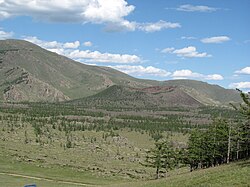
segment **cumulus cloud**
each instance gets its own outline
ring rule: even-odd
[[[201,42],[206,43],[221,43],[231,40],[228,36],[215,36],[217,37],[212,37],[201,39]]]
[[[2,0],[0,3],[0,14],[2,19],[14,16],[22,16],[24,15],[33,17],[37,19],[42,20],[56,22],[90,22],[94,23],[113,22],[118,22],[122,20],[126,16],[130,14],[135,8],[133,5],[129,5],[125,0],[108,0],[110,1],[102,0],[65,0],[53,0],[55,1],[47,0]]]
[[[222,75],[217,74],[214,74],[210,75],[206,75],[204,78],[207,80],[223,80],[224,79]]]
[[[219,9],[217,8],[211,7],[202,5],[194,6],[196,5],[184,4],[186,5],[181,5],[177,8],[175,9],[179,11],[192,12],[213,12]]]
[[[96,51],[84,50],[80,50],[77,48],[81,45],[79,41],[63,43],[55,41],[45,41],[41,40],[36,37],[26,37],[25,40],[31,42],[40,46],[50,51],[69,57],[69,58],[83,62],[99,62],[120,63],[125,63],[123,64],[130,63],[138,63],[142,61],[141,58],[136,55],[124,54],[100,53],[102,52]]]
[[[238,82],[236,83],[232,83],[228,86],[231,88],[246,89],[250,89],[250,82]]]
[[[63,44],[63,48],[70,48],[74,49],[79,47],[80,46],[80,42],[78,41],[74,41],[76,42],[68,42]]]
[[[137,23],[133,21],[134,22],[131,22],[127,20],[122,20],[121,22],[117,23],[108,23],[105,28],[105,31],[108,32],[114,32],[129,31],[135,31],[137,28]]]
[[[186,57],[192,58],[193,57],[207,57],[211,56],[204,52],[203,53],[199,53],[196,51],[196,47],[192,46],[188,46],[190,47],[186,47],[181,49],[177,49],[172,52],[175,54],[177,54],[177,56]]]
[[[184,69],[186,70],[178,70],[174,72],[173,72],[171,76],[175,79],[196,79],[213,80],[223,80],[223,76],[222,76],[218,74],[216,74],[206,75],[194,72],[190,71],[192,70]]]
[[[166,77],[171,77],[174,79],[188,79],[207,80],[214,80],[214,81],[218,80],[222,80],[224,79],[222,75],[216,74],[206,75],[199,73],[193,72],[190,70],[186,69],[182,70],[178,70],[173,72],[172,73],[163,69],[157,68],[152,66],[144,67],[140,65],[118,65],[114,66],[108,66],[123,72],[127,74],[139,76],[147,76]]]
[[[210,55],[205,52],[200,53],[195,49],[197,48],[193,46],[189,46],[181,49],[167,48],[166,48],[161,51],[161,52],[166,53],[170,53],[178,55],[176,56],[185,57],[192,58],[196,57],[200,58],[205,57],[211,57],[211,55]]]
[[[246,74],[250,75],[250,67],[246,67],[240,70],[235,71],[236,74]]]
[[[88,41],[87,41],[83,43],[84,46],[91,47],[93,45],[92,42]]]
[[[2,30],[1,29],[0,27],[0,40],[3,40],[8,39],[13,37],[14,33],[12,32],[6,32]]]
[[[55,41],[45,41],[41,40],[36,37],[34,37],[28,36],[30,37],[25,37],[24,40],[31,42],[40,46],[46,49],[50,50],[54,51],[52,50],[61,49],[75,49],[79,47],[80,46],[80,42],[78,41],[73,42],[69,42],[63,43]]]
[[[162,77],[166,77],[170,75],[171,73],[165,70],[157,68],[152,66],[144,67],[140,65],[139,66],[123,65],[118,65],[116,66],[109,66],[111,67],[118,70],[123,72],[127,74],[141,76],[147,76],[147,75],[151,76]]]
[[[174,72],[173,71],[172,77],[175,78],[180,79],[184,78],[182,79],[189,78],[198,78],[202,77],[202,74],[192,72],[191,70],[178,70]]]
[[[180,23],[174,23],[163,21],[161,20],[155,23],[138,23],[134,21],[129,21],[124,18],[132,13],[136,7],[128,4],[126,0],[59,0],[0,0],[0,19],[6,19],[11,17],[20,16],[28,16],[32,17],[37,20],[41,20],[51,22],[68,22],[84,23],[103,24],[106,26],[105,30],[110,31],[132,31],[139,30],[149,32],[159,31],[163,29],[174,28],[180,27]]]
[[[123,64],[132,63],[137,63],[141,62],[141,58],[135,55],[124,54],[120,54],[102,53],[98,51],[82,50],[75,50],[67,54],[68,57],[73,59],[77,59],[84,62],[93,62],[112,63],[125,63]]]

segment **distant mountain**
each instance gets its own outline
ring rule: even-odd
[[[86,65],[49,51],[26,41],[18,40],[0,40],[0,99],[14,101],[61,101],[89,96],[97,93],[115,84],[136,87],[143,87],[158,84],[157,81],[143,80],[137,79],[111,68]]]
[[[211,106],[223,106],[227,105],[231,102],[240,102],[240,98],[238,93],[233,90],[228,90],[223,88],[216,85],[212,85],[202,82],[198,81],[186,80],[179,80],[177,81],[166,81],[164,85],[158,86],[154,86],[142,88],[135,88],[117,85],[112,86],[103,91],[102,91],[95,95],[85,98],[69,101],[72,103],[88,106],[103,107],[110,108],[108,107],[121,108],[150,108],[183,107],[196,107],[208,105]],[[225,94],[225,97],[222,95]]]
[[[168,86],[153,86],[145,88],[134,88],[121,86],[117,85],[113,85],[105,90],[93,96],[81,99],[70,101],[72,103],[81,104],[88,106],[103,107],[110,108],[108,107],[119,108],[155,108],[178,107],[182,106],[189,107],[196,107],[204,105],[177,87],[172,86],[166,87]]]
[[[0,100],[15,101],[47,101],[51,102],[73,100],[78,103],[87,101],[79,98],[87,98],[88,102],[94,102],[105,103],[110,102],[115,103],[120,102],[126,105],[154,106],[189,106],[212,105],[226,105],[230,102],[241,102],[239,95],[236,91],[225,89],[217,85],[212,85],[204,82],[191,80],[172,80],[162,82],[158,81],[138,79],[116,70],[106,67],[92,66],[83,64],[72,60],[68,58],[46,50],[36,45],[26,41],[20,40],[0,40]]]
[[[173,85],[178,87],[185,92],[194,98],[198,101],[206,105],[227,105],[230,103],[234,103],[234,102],[238,103],[241,102],[241,99],[238,92],[235,90],[230,89],[226,89],[220,86],[216,85],[209,84],[205,82],[193,80],[170,80],[164,82],[164,86],[173,86]]]

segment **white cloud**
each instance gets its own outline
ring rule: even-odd
[[[82,62],[99,62],[120,63],[125,63],[123,64],[130,63],[138,63],[142,61],[141,58],[136,55],[124,54],[122,54],[102,53],[98,51],[82,50],[77,49],[80,45],[79,41],[63,43],[55,41],[43,41],[39,39],[36,37],[27,37],[23,39],[38,45],[48,50],[68,57],[72,59],[81,61]]]
[[[178,23],[174,23],[168,22],[161,20],[155,23],[149,23],[137,24],[137,28],[140,30],[148,32],[152,32],[159,31],[163,29],[175,28],[179,28],[182,26]]]
[[[137,27],[137,23],[135,22],[131,22],[127,20],[122,20],[121,22],[117,23],[108,23],[105,28],[105,31],[110,32],[114,32],[129,31],[135,31]]]
[[[130,22],[126,20],[125,20],[117,24],[111,23],[113,24],[108,24],[105,30],[110,32],[123,31],[133,31],[138,30],[143,31],[148,33],[153,32],[160,31],[164,29],[170,29],[179,28],[182,26],[178,23],[167,22],[162,20],[154,23],[140,23],[133,21],[134,22]]]
[[[215,36],[217,37],[212,37],[201,39],[201,42],[206,43],[221,43],[231,40],[228,36]]]
[[[75,50],[65,55],[68,56],[70,58],[75,59],[79,59],[83,62],[93,62],[112,63],[125,63],[123,64],[132,63],[137,63],[141,62],[141,58],[135,55],[124,54],[120,54],[102,53],[98,51],[82,50]]]
[[[44,48],[54,52],[60,50],[58,51],[62,50],[60,51],[67,49],[75,49],[79,47],[80,46],[80,42],[78,41],[73,42],[69,42],[63,43],[55,41],[43,41],[39,39],[36,37],[29,37],[31,36],[24,38],[24,40],[31,42],[40,46]],[[59,54],[61,54],[60,52]]]
[[[169,53],[174,51],[176,49],[172,47],[168,48],[166,48],[160,51],[163,53]]]
[[[184,4],[186,5],[182,5],[175,9],[179,11],[194,12],[213,12],[219,9],[217,8],[206,6],[201,5],[195,6],[196,5]]]
[[[3,40],[8,39],[13,37],[14,33],[12,32],[6,32],[2,30],[1,29],[0,27],[0,40]]]
[[[107,31],[132,31],[139,30],[149,32],[159,31],[163,29],[174,28],[180,27],[180,23],[174,23],[163,21],[161,20],[155,23],[138,23],[134,21],[129,21],[124,19],[129,15],[135,10],[135,6],[131,5],[130,6],[126,0],[52,0],[54,1],[48,0],[0,0],[0,19],[6,19],[11,17],[20,16],[28,16],[32,17],[37,20],[41,20],[51,22],[62,22],[71,23],[69,22],[83,23],[104,24]]]
[[[91,47],[93,45],[92,42],[88,41],[87,41],[83,43],[84,46]]]
[[[187,69],[185,70],[179,70],[175,71],[172,73],[165,70],[150,66],[146,67],[140,66],[142,65],[137,66],[125,65],[117,65],[115,66],[109,66],[111,67],[118,70],[123,72],[127,74],[139,76],[147,76],[147,75],[159,77],[166,77],[170,76],[174,79],[189,79],[208,80],[222,80],[224,79],[222,75],[216,74],[206,75],[194,72],[191,72],[193,71]]]
[[[166,77],[170,75],[171,73],[165,70],[157,68],[152,66],[144,67],[139,65],[139,66],[122,65],[118,65],[116,66],[109,66],[111,67],[118,70],[123,72],[127,74],[139,76],[147,76],[147,75],[151,76],[162,77]]]
[[[183,39],[189,40],[193,40],[198,39],[196,37],[188,36],[182,36],[181,39],[185,40]]]
[[[66,48],[70,48],[74,49],[79,47],[80,46],[80,42],[78,41],[74,41],[76,42],[68,42],[63,44],[63,47]]]
[[[175,78],[198,78],[202,77],[202,75],[198,73],[194,73],[190,70],[178,70],[174,72],[173,71],[172,77]]]
[[[95,23],[112,22],[119,22],[124,19],[123,18],[131,13],[135,8],[133,5],[128,5],[128,3],[126,1],[122,0],[108,0],[110,1],[104,0],[98,0],[96,1],[88,1],[88,3],[86,8],[82,14],[85,18],[87,20]]]
[[[235,73],[240,74],[249,74],[250,76],[250,67],[246,67],[240,70],[235,71]]]
[[[161,51],[164,53],[169,53],[176,54],[178,56],[182,57],[186,57],[190,58],[197,57],[201,58],[204,57],[211,57],[211,55],[210,55],[205,52],[201,53],[197,52],[196,47],[192,46],[189,46],[181,49],[167,48],[166,48]]]
[[[25,40],[38,45],[41,47],[48,49],[59,48],[63,46],[63,43],[59,43],[56,41],[43,41],[37,38],[38,37],[29,36],[27,37],[25,37],[24,40]]]
[[[174,72],[173,72],[171,76],[175,79],[196,79],[213,80],[223,80],[223,76],[219,75],[220,74],[204,75],[199,73],[193,72],[190,70],[187,69],[183,70],[178,70]]]
[[[114,22],[118,22],[131,13],[135,8],[133,5],[129,5],[125,0],[84,0],[47,0],[2,0],[0,3],[0,14],[2,19],[14,16],[20,16],[24,15],[33,17],[37,19],[42,20],[56,22],[89,22],[93,23]]]
[[[231,88],[245,89],[249,89],[250,87],[250,82],[240,82],[236,83],[232,83],[228,86]]]
[[[211,55],[206,54],[208,53],[202,52],[204,53],[199,53],[196,51],[196,47],[192,46],[188,46],[190,47],[186,47],[181,49],[177,49],[172,52],[175,54],[177,54],[177,56],[186,57],[192,58],[193,57],[210,57]]]
[[[205,78],[207,80],[223,80],[224,79],[222,75],[217,74],[214,74],[210,75],[206,75]]]

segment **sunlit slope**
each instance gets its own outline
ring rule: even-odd
[[[121,72],[108,67],[103,67],[86,65],[72,60],[68,58],[46,50],[29,42],[21,40],[0,40],[0,100],[21,101],[61,101],[77,99],[98,94],[104,94],[106,88],[108,93],[118,87],[109,88],[115,85],[135,89],[126,90],[134,94],[130,95],[130,101],[137,100],[137,103],[143,100],[156,104],[161,103],[167,103],[168,106],[191,105],[199,103],[205,105],[228,105],[229,102],[240,102],[239,94],[236,91],[225,89],[217,85],[212,85],[204,82],[191,80],[172,80],[162,82],[158,81],[138,79]],[[115,98],[118,100],[127,98],[127,96],[117,94]],[[160,89],[159,93],[151,93],[150,89]],[[164,88],[174,87],[174,93]],[[144,98],[138,98],[138,92],[142,92]],[[156,87],[161,85],[161,89]],[[144,91],[139,89],[145,88]]]
[[[16,100],[14,101],[27,100],[38,101],[45,100],[52,101],[73,99],[87,96],[95,94],[114,84],[125,85],[129,85],[133,87],[141,87],[150,86],[153,84],[158,84],[157,81],[150,81],[137,79],[123,73],[107,67],[101,67],[86,65],[43,49],[38,46],[26,41],[18,40],[0,40],[0,82],[1,98],[7,100]],[[32,88],[29,93],[24,93],[28,87]],[[31,95],[40,95],[40,97],[35,97]],[[54,95],[54,99],[47,96]],[[41,90],[35,89],[40,86]],[[23,73],[27,76],[22,76]]]
[[[185,92],[200,102],[207,105],[227,105],[231,102],[241,102],[241,100],[238,92],[234,90],[230,89],[226,89],[217,85],[208,84],[208,83],[200,81],[192,80],[171,80],[169,81],[165,81],[164,84],[166,86],[172,86],[174,85],[179,87]]]

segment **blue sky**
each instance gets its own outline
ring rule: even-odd
[[[214,84],[218,84],[226,88],[239,88],[246,91],[250,91],[250,0],[244,0],[170,0],[90,0],[0,0],[0,39],[14,38],[19,39],[25,39],[49,50],[87,64],[109,66],[139,78],[160,80],[181,79],[193,79],[205,81]]]

